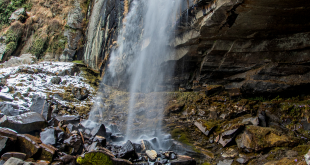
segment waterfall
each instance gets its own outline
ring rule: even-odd
[[[130,4],[130,10],[126,17],[123,20],[123,26],[118,36],[117,43],[117,47],[111,54],[109,66],[103,79],[103,83],[112,84],[119,87],[122,82],[127,80],[127,89],[130,95],[127,120],[127,124],[126,139],[135,140],[141,135],[151,136],[150,131],[155,131],[158,135],[161,134],[161,122],[154,125],[152,130],[145,130],[138,134],[132,130],[134,130],[134,122],[137,114],[136,113],[135,107],[138,96],[144,93],[166,91],[168,90],[165,84],[166,78],[170,76],[173,72],[173,65],[162,65],[167,57],[174,50],[169,47],[169,40],[172,36],[176,22],[176,16],[180,8],[182,0],[133,0]],[[100,111],[98,106],[94,105],[95,112],[90,112],[90,120],[93,120],[95,114],[100,115],[101,111],[104,111],[104,107],[100,107]],[[158,121],[163,120],[163,105],[159,106],[161,107],[157,117]],[[155,96],[152,101],[156,104],[158,96]],[[148,126],[154,124],[148,122],[143,125]],[[162,140],[159,136],[158,140]]]

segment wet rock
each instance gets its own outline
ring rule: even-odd
[[[149,157],[151,161],[155,161],[155,160],[157,156],[157,152],[154,150],[146,150],[146,154],[148,157],[148,159]]]
[[[5,153],[1,156],[2,161],[3,160],[7,160],[12,157],[17,158],[23,160],[27,159],[26,158],[26,154],[25,153],[17,152],[7,152]]]
[[[263,127],[248,125],[250,126],[246,126],[246,128],[244,132],[236,137],[236,141],[238,148],[242,149],[247,152],[258,151],[262,150],[266,148],[276,147],[281,147],[290,146],[296,143],[297,142],[295,138],[291,137],[288,136],[275,129],[267,127]]]
[[[79,100],[85,100],[88,96],[89,92],[86,88],[82,87],[84,88],[79,88],[75,87],[73,88],[72,89],[72,93],[75,97],[76,98]]]
[[[168,150],[168,151],[172,151],[176,153],[181,153],[185,155],[187,155],[192,157],[201,158],[205,158],[205,155],[202,153],[197,153],[197,152],[193,150],[191,146],[188,146],[184,144],[174,141]]]
[[[93,151],[97,151],[98,149],[99,146],[100,148],[100,144],[97,142],[93,142],[90,146],[89,145],[87,150],[88,152]]]
[[[12,116],[20,115],[23,111],[20,111],[18,108],[20,107],[7,103],[4,102],[0,103],[0,108],[1,112],[3,115]]]
[[[12,157],[8,159],[4,164],[5,165],[23,165],[24,163],[24,161],[20,159]]]
[[[42,115],[39,114],[35,112],[29,112],[20,115],[14,116],[5,116],[0,119],[0,126],[2,127],[6,127],[14,130],[20,133],[27,133],[35,131],[39,131],[46,126],[46,122]]]
[[[232,160],[228,160],[226,159],[222,161],[220,161],[216,164],[219,165],[231,165],[232,164],[234,160],[230,159]]]
[[[202,123],[196,121],[194,124],[199,130],[207,136],[209,136],[210,132],[212,132],[214,130],[215,126],[212,127],[208,129],[209,128],[205,127]]]
[[[232,148],[228,148],[222,155],[223,158],[234,158],[238,155],[238,151]]]
[[[170,161],[171,160],[177,159],[177,155],[173,152],[170,152],[169,157]]]
[[[59,159],[62,163],[71,165],[75,165],[76,163],[76,157],[71,155],[65,155],[59,158]]]
[[[51,119],[51,115],[52,111],[50,103],[48,103],[46,99],[42,97],[41,97],[38,95],[34,95],[32,99],[32,104],[30,108],[30,111],[39,113],[40,114],[44,117],[47,121]]]
[[[241,164],[246,164],[249,160],[250,159],[244,158],[238,158],[236,161]]]
[[[111,132],[114,133],[119,133],[120,131],[117,125],[113,124],[111,125],[110,126]]]
[[[131,159],[133,160],[138,159],[138,156],[133,145],[131,141],[128,140],[121,148],[118,153],[118,157],[117,155],[118,158],[127,159]]]
[[[0,136],[0,155],[1,155],[6,152],[9,151],[13,151],[15,146],[14,143],[14,139],[9,138],[4,136]]]
[[[142,151],[146,152],[144,151],[148,150],[154,150],[150,142],[146,140],[142,140],[141,143]]]
[[[173,165],[196,165],[196,163],[195,159],[192,158],[188,156],[180,155],[179,155],[177,159],[173,160],[170,161],[170,164]]]
[[[67,37],[68,43],[68,48],[72,50],[76,50],[78,47],[78,43],[82,36],[82,32],[80,30],[66,29],[65,28],[64,36]]]
[[[106,137],[106,129],[104,124],[101,124],[99,125],[94,128],[93,129],[91,132],[91,136],[94,137],[97,135],[101,136]]]
[[[126,138],[121,134],[111,134],[110,137],[113,142],[117,142],[122,141]],[[108,137],[107,135],[106,137]]]
[[[57,151],[57,149],[50,145],[42,144],[40,144],[41,149],[40,152],[41,152],[40,155],[39,159],[41,160],[45,160],[51,162],[52,162],[54,156],[56,151]]]
[[[80,122],[80,116],[70,115],[65,115],[63,116],[59,116],[55,117],[55,121],[54,126],[58,126],[59,122],[62,122],[64,124],[71,124],[69,123],[76,125]]]
[[[47,129],[44,131],[40,133],[40,138],[42,142],[43,143],[47,145],[55,145],[56,143],[55,129],[54,128],[51,128]]]
[[[258,117],[259,121],[259,125],[263,127],[266,127],[267,126],[266,115],[265,111],[261,111],[263,112],[259,113]]]
[[[158,138],[151,138],[153,139],[149,140],[152,145],[155,149],[158,149],[159,147],[159,143]]]
[[[64,140],[64,144],[68,145],[69,148],[70,154],[80,154],[82,151],[82,140],[80,136],[76,134],[73,135],[68,138],[69,139]]]
[[[105,151],[107,150],[103,151],[94,151],[86,153],[85,154],[78,157],[77,159],[77,163],[80,164],[93,164],[115,165],[131,165],[132,163],[126,160],[121,159],[117,159],[113,157],[115,156],[109,151]]]
[[[141,144],[139,144],[133,143],[133,145],[135,149],[136,152],[139,153],[142,151],[142,147]]]
[[[72,62],[73,60],[74,55],[76,54],[76,50],[74,50],[66,48],[63,52],[63,55],[62,53],[59,59],[61,62]]]
[[[37,153],[39,151],[40,147],[37,142],[37,139],[34,137],[27,135],[17,135],[17,140],[19,148],[19,151],[26,154],[28,156],[25,158],[29,158],[31,157]]]
[[[54,77],[51,79],[51,83],[56,84],[61,84],[59,83],[63,80],[59,77]]]
[[[99,146],[105,147],[106,145],[106,138],[98,135],[97,134],[93,140],[93,142],[97,142],[101,145]]]
[[[241,130],[243,129],[243,125],[240,125],[235,128],[230,128],[230,129],[226,131],[221,134],[218,142],[219,143],[224,147],[234,140],[234,139],[236,136],[240,131]]]

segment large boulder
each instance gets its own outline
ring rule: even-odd
[[[18,132],[19,133],[27,133],[35,131],[39,131],[46,126],[46,121],[43,117],[43,116],[35,112],[30,112],[15,116],[5,116],[0,119],[0,126],[2,127],[6,127],[14,130]]]
[[[39,151],[40,147],[38,143],[38,139],[30,135],[23,135],[19,134],[18,136],[17,134],[17,143],[19,147],[19,151],[26,154],[27,156],[27,158],[29,158],[33,156]]]
[[[48,128],[50,129],[46,129],[46,130],[41,132],[40,135],[40,139],[42,142],[43,143],[47,145],[55,145],[56,143],[55,129],[53,128]]]
[[[297,139],[293,137],[290,137],[286,135],[278,130],[268,127],[262,127],[250,125],[245,127],[246,128],[243,133],[239,134],[236,138],[236,141],[238,148],[242,149],[247,152],[260,151],[266,148],[277,147],[285,147],[293,145],[297,143]]]
[[[36,96],[33,96],[32,100],[32,104],[30,108],[30,111],[39,113],[40,114],[47,120],[50,120],[51,118],[51,107],[50,103],[48,103],[46,99],[38,95],[34,95]]]
[[[134,146],[131,141],[128,140],[121,148],[119,151],[118,156],[116,157],[124,159],[129,159],[131,158],[133,160],[138,159],[138,156],[135,150]]]

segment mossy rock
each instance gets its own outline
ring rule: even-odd
[[[113,165],[112,157],[109,155],[103,152],[89,152],[84,155],[84,157],[80,156],[77,159],[77,163],[81,165],[96,165],[100,164],[109,165]]]

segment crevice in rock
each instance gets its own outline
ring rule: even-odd
[[[231,28],[234,24],[239,14],[236,13],[236,9],[241,5],[242,5],[243,2],[236,4],[231,10],[227,12],[228,17],[227,17],[226,21],[220,28],[221,31],[224,27],[228,27]]]

